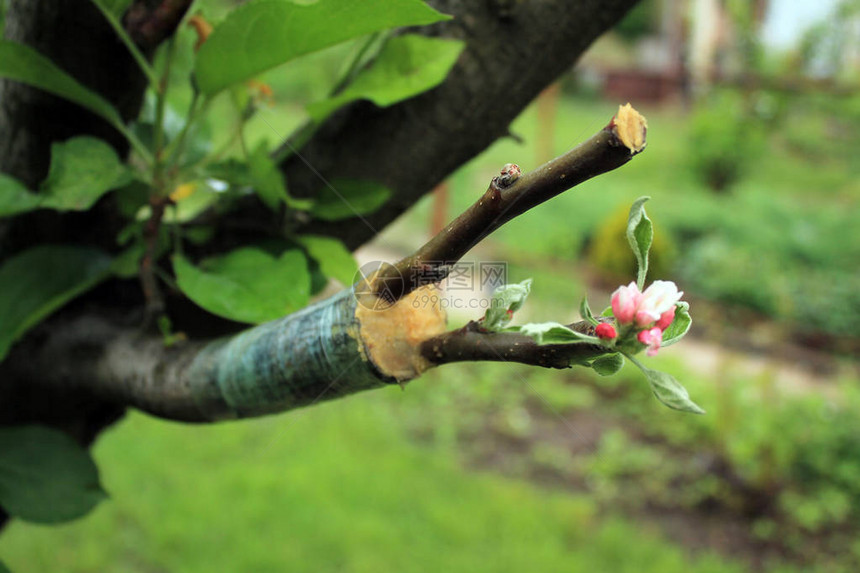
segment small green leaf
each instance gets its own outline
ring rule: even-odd
[[[609,376],[618,372],[624,366],[624,357],[618,352],[596,358],[591,364],[591,366],[596,373],[602,376]]]
[[[676,304],[676,310],[675,317],[672,323],[664,330],[662,338],[662,346],[669,346],[681,340],[687,333],[691,326],[692,320],[689,311],[689,303],[685,301],[681,301]]]
[[[626,236],[637,261],[637,286],[643,291],[648,268],[648,255],[653,239],[653,226],[644,209],[644,205],[651,197],[644,196],[637,199],[631,207],[627,225]]]
[[[6,567],[2,561],[0,561],[0,573],[11,573],[11,571]]]
[[[640,368],[648,381],[654,394],[663,404],[672,409],[699,414],[705,414],[704,410],[692,401],[690,399],[688,391],[673,377],[666,373],[647,368],[636,359],[628,354],[627,357],[633,364]]]
[[[364,71],[345,89],[333,97],[310,104],[307,109],[313,120],[319,123],[338,108],[349,102],[360,99],[370,100],[379,107],[386,107],[398,102],[415,96],[434,87],[443,81],[465,47],[465,42],[415,35],[404,35],[391,38],[382,49],[370,68]]]
[[[308,210],[313,203],[308,200],[300,200],[291,198],[287,191],[283,175],[269,156],[266,142],[261,142],[255,150],[248,157],[249,172],[255,191],[261,200],[272,210],[276,211],[281,203],[285,203],[291,208],[301,210]]]
[[[246,80],[295,58],[370,33],[395,27],[425,25],[450,18],[415,0],[322,0],[309,4],[301,4],[284,0],[257,0],[233,10],[213,32],[199,50],[195,64],[195,78],[200,91],[205,95],[212,95],[232,85]]]
[[[40,208],[48,208],[63,211],[86,211],[106,192],[129,184],[133,178],[132,172],[122,164],[112,147],[102,140],[86,136],[82,136],[52,144],[50,169],[47,179],[40,185],[40,193],[31,193],[15,180],[7,177],[0,177],[0,216],[9,216]]]
[[[324,274],[329,277],[335,279],[345,286],[350,286],[358,270],[358,266],[349,250],[338,240],[328,237],[308,235],[303,235],[296,239],[307,251],[310,257],[315,260]]]
[[[24,251],[7,260],[0,268],[0,361],[4,358],[13,342],[38,323],[72,299],[96,285],[110,275],[110,258],[101,251],[89,248],[71,246],[41,245]]]
[[[521,308],[529,294],[533,279],[527,279],[519,283],[500,286],[495,289],[492,299],[481,324],[484,329],[491,331],[497,331],[503,329],[511,320],[512,314]]]
[[[179,288],[194,302],[211,313],[233,320],[250,323],[258,323],[279,318],[304,307],[309,299],[310,277],[305,257],[299,249],[287,250],[277,257],[257,248],[247,247],[235,250],[225,255],[204,260],[198,266],[194,266],[181,255],[174,255],[173,262]]]
[[[380,185],[372,182],[347,179],[336,179],[331,182],[331,186],[324,187],[320,192],[311,210],[311,214],[318,219],[329,221],[334,221],[363,215],[375,211],[385,203],[391,195],[391,191]]]
[[[48,177],[41,185],[42,207],[64,210],[84,211],[88,209],[106,192],[130,183],[133,178],[131,171],[121,163],[114,149],[104,141],[93,137],[81,136],[59,143],[54,143],[51,148],[51,163]]]
[[[82,517],[108,496],[99,484],[98,470],[89,453],[64,433],[42,426],[0,427],[0,504],[9,514],[25,520],[40,523],[58,523]]]
[[[47,58],[26,45],[0,39],[0,77],[24,83],[72,101],[100,116],[116,126],[123,125],[120,115],[113,106],[99,95],[85,87],[55,65]]]
[[[0,172],[0,217],[14,216],[23,213],[39,208],[41,198],[37,194],[29,192],[25,186],[17,180]]]
[[[587,296],[584,296],[581,301],[580,306],[580,314],[583,319],[588,322],[594,326],[597,326],[599,323],[594,317],[589,305],[587,301]]]
[[[580,333],[571,329],[568,327],[556,322],[548,322],[544,323],[532,323],[523,325],[519,328],[519,332],[534,339],[538,345],[553,344],[588,343],[597,344],[601,343],[599,338]]]

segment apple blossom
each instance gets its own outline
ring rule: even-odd
[[[672,281],[662,281],[658,280],[653,282],[641,295],[635,310],[635,322],[637,326],[644,327],[649,325],[661,319],[662,315],[674,308],[675,305],[680,299],[683,294]]]
[[[655,323],[655,327],[664,330],[672,323],[675,317],[675,311],[676,307],[673,305],[670,309],[666,311],[660,316],[659,320]]]
[[[639,304],[643,294],[640,292],[636,283],[632,282],[627,286],[619,287],[613,294],[611,298],[611,305],[613,314],[620,324],[627,324],[632,322],[636,313]]]
[[[647,354],[648,356],[652,356],[656,355],[660,347],[662,340],[662,330],[656,327],[650,329],[641,331],[638,333],[637,338],[640,342],[648,347]]]

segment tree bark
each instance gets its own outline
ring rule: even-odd
[[[310,142],[282,165],[291,192],[299,196],[314,196],[328,182],[341,178],[364,179],[381,183],[394,192],[388,203],[371,215],[332,223],[314,221],[301,230],[336,237],[353,249],[363,244],[460,166],[508,133],[510,123],[544,88],[569,69],[596,38],[621,19],[638,0],[544,0],[516,1],[490,0],[466,2],[455,0],[432,0],[428,3],[455,19],[429,27],[426,33],[465,40],[467,47],[443,83],[431,91],[388,108],[378,108],[367,102],[358,102],[335,114],[317,130]]]

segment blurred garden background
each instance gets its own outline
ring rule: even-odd
[[[400,389],[376,391],[278,416],[204,427],[165,422],[134,412],[100,437],[93,451],[111,498],[84,519],[57,528],[13,522],[0,537],[0,556],[14,572],[399,571],[856,572],[860,564],[860,160],[860,2],[853,0],[645,0],[616,29],[599,40],[575,69],[539,97],[513,124],[509,136],[476,158],[358,253],[359,261],[404,256],[477,198],[504,163],[516,162],[527,172],[602,128],[621,103],[631,102],[649,119],[648,150],[625,167],[586,183],[508,224],[471,254],[471,260],[506,261],[509,283],[533,277],[532,295],[518,320],[571,322],[586,291],[593,307],[603,308],[612,289],[631,280],[635,266],[624,239],[627,211],[636,197],[647,195],[656,235],[650,279],[674,279],[691,303],[692,337],[648,360],[679,379],[708,415],[688,416],[660,406],[635,368],[608,379],[584,370],[547,371],[506,364],[449,364]],[[354,45],[350,44],[299,61],[261,77],[275,95],[245,132],[248,143],[280,140],[307,119],[304,105],[328,92]],[[230,105],[208,127],[217,139],[231,137]],[[222,3],[201,2],[208,16],[216,20]],[[186,109],[188,94],[176,93],[175,109]],[[479,317],[452,311],[452,324]],[[183,30],[179,41],[193,42],[190,30]]]

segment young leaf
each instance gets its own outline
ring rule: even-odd
[[[653,226],[644,209],[644,203],[648,201],[650,197],[645,196],[637,199],[631,207],[627,225],[626,236],[637,261],[637,284],[640,290],[643,290],[648,268],[648,255],[653,239]]]
[[[0,77],[21,82],[43,90],[76,103],[102,117],[115,126],[122,125],[121,117],[114,107],[99,95],[85,87],[52,63],[51,61],[28,46],[9,41],[0,40]]]
[[[482,327],[487,330],[494,331],[502,330],[511,320],[511,315],[522,307],[530,292],[532,279],[526,279],[520,283],[504,285],[496,288],[482,323]]]
[[[24,185],[17,180],[0,172],[0,217],[5,217],[12,216],[39,208],[41,197],[34,193],[29,192]]]
[[[255,150],[248,157],[249,172],[255,191],[261,200],[272,210],[276,210],[282,201],[293,209],[306,210],[310,208],[312,204],[309,200],[300,200],[290,197],[287,191],[283,175],[278,169],[270,157],[267,150],[268,146],[265,142],[261,142]]]
[[[334,221],[371,213],[376,210],[386,202],[391,195],[390,190],[378,184],[372,182],[347,179],[336,179],[331,182],[331,186],[323,187],[310,211],[315,218],[327,221]]]
[[[392,38],[384,46],[370,68],[361,73],[345,90],[330,98],[310,104],[307,109],[312,119],[319,123],[331,113],[348,102],[360,99],[370,100],[379,107],[385,107],[415,96],[436,86],[444,80],[465,46],[463,42],[453,40],[415,35],[404,35]]]
[[[296,239],[307,251],[310,257],[315,260],[324,274],[329,277],[335,279],[345,286],[350,286],[359,268],[352,255],[339,240],[328,237],[308,235],[303,235]]]
[[[536,343],[540,345],[547,344],[592,343],[597,344],[601,343],[599,338],[577,332],[557,322],[547,322],[545,323],[534,323],[522,325],[518,330],[521,333],[534,339]]]
[[[109,275],[111,259],[101,251],[89,248],[71,246],[41,245],[24,251],[7,260],[0,268],[0,361],[4,358],[13,342],[42,320],[72,299],[96,285]]]
[[[699,414],[705,414],[704,410],[692,401],[690,400],[688,391],[673,377],[666,373],[647,368],[632,356],[627,355],[627,358],[638,367],[640,368],[648,381],[654,394],[663,404],[672,409]]]
[[[99,484],[98,470],[89,453],[64,433],[47,427],[33,425],[0,428],[0,505],[11,515],[29,521],[40,523],[58,523],[82,517],[108,496]]]
[[[676,304],[676,310],[675,317],[672,323],[664,330],[662,338],[662,346],[668,346],[677,342],[683,338],[690,329],[692,321],[689,311],[689,303],[685,301],[681,301]]]
[[[580,314],[582,318],[591,324],[595,326],[599,324],[599,323],[594,317],[589,305],[586,298],[588,297],[584,296],[580,304]]]
[[[81,135],[63,142],[51,144],[51,163],[48,177],[41,185],[42,207],[64,210],[72,210],[81,211],[89,209],[107,191],[127,185],[133,178],[131,171],[121,163],[113,148],[101,139]]]
[[[198,52],[194,70],[197,86],[204,95],[210,96],[234,84],[248,80],[261,73],[295,58],[369,33],[400,26],[418,26],[449,19],[418,0],[320,0],[311,4],[301,4],[283,0],[258,0],[235,9],[218,25]]]
[[[204,260],[199,266],[194,266],[180,254],[174,255],[173,262],[179,288],[194,302],[211,313],[233,320],[250,323],[258,323],[282,317],[305,306],[309,298],[310,278],[306,259],[299,249],[291,249],[276,257],[258,248],[244,247],[233,251],[225,255]]]
[[[618,372],[624,366],[624,357],[618,352],[596,358],[591,364],[592,369],[601,376],[609,376]]]

